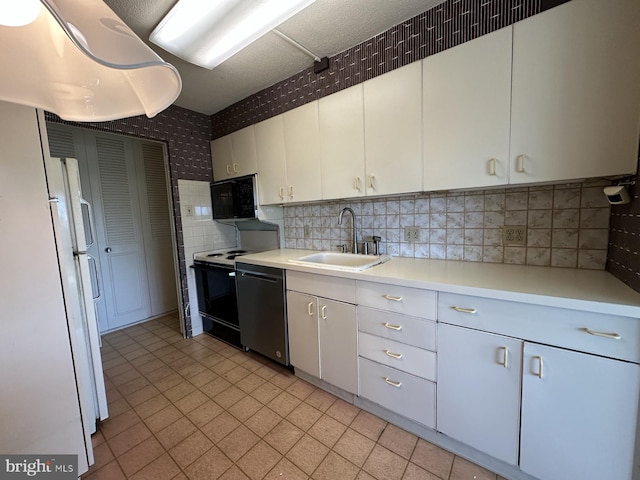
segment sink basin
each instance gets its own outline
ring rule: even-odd
[[[289,263],[299,265],[316,267],[336,270],[357,272],[362,271],[387,261],[391,258],[384,255],[365,255],[348,253],[330,252],[319,252],[289,260]]]

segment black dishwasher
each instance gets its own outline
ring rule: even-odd
[[[289,366],[288,335],[286,316],[285,287],[284,271],[281,269],[259,266],[236,262],[237,296],[241,343],[248,348],[286,366]]]

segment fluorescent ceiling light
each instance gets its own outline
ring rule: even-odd
[[[179,0],[177,3],[151,34],[150,41],[177,56],[191,63],[208,69],[212,69],[316,0]]]
[[[53,112],[64,119],[82,122],[112,120],[144,114],[152,117],[173,103],[181,91],[181,79],[176,69],[164,61],[143,42],[100,0],[41,0],[42,7],[34,21],[21,27],[0,26],[0,64],[4,68],[0,78],[0,100],[23,104]],[[20,1],[11,1],[15,6]]]

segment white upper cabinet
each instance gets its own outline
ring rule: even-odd
[[[364,118],[363,84],[360,84],[319,99],[319,115],[320,137],[322,193],[322,199],[333,199],[363,196],[365,192]]]
[[[231,134],[232,157],[231,176],[240,176],[257,173],[257,157],[254,126],[252,125],[242,129]]]
[[[366,191],[368,195],[382,195],[422,191],[422,66],[421,62],[415,62],[367,81],[363,83],[364,93],[365,149],[366,159]]]
[[[283,114],[261,122],[255,125],[255,134],[257,154],[257,176],[259,203],[265,205],[282,203],[286,201],[286,177]]]
[[[489,186],[506,184],[508,179],[510,111],[512,28],[507,27],[423,60],[423,113],[424,189],[428,191]]]
[[[320,200],[322,198],[321,185],[320,146],[318,116],[318,102],[315,101],[283,113],[287,185],[286,190],[287,201],[296,202]]]
[[[639,108],[640,102],[640,2],[632,0],[574,0],[514,25],[511,152],[510,183],[523,183],[560,180],[631,173],[636,171],[640,120]]]
[[[257,165],[256,146],[254,132],[254,125],[242,129],[225,136],[212,141],[211,148],[214,181],[256,173],[257,169]]]
[[[211,151],[213,171],[213,179],[216,181],[225,179],[230,177],[231,167],[233,162],[232,157],[232,151],[230,134],[225,136],[211,141]]]

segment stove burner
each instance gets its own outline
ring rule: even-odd
[[[226,257],[226,259],[231,260],[235,259],[235,258],[240,256],[243,254],[241,254],[235,253],[237,254],[233,254]]]
[[[212,254],[208,254],[207,257],[220,257],[224,255],[220,253],[214,253]]]
[[[225,253],[232,255],[230,254],[242,254],[248,252],[245,250],[231,250]]]

